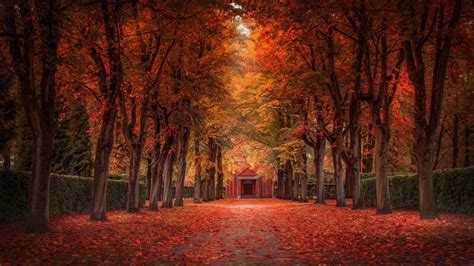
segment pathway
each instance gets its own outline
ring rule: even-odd
[[[20,222],[2,225],[0,229],[0,262],[35,263],[53,262],[94,263],[126,264],[146,262],[168,264],[194,263],[231,264],[291,264],[344,263],[378,264],[395,263],[429,263],[474,264],[474,215],[442,213],[437,221],[419,221],[417,211],[396,210],[392,215],[376,216],[373,209],[353,210],[349,208],[336,208],[331,200],[325,205],[305,204],[273,199],[258,199],[232,200],[228,199],[195,205],[186,200],[184,208],[162,209],[157,212],[142,211],[137,214],[127,214],[122,211],[114,211],[109,213],[107,222],[93,222],[88,220],[88,213],[51,218],[51,232],[43,235],[29,235],[23,233],[24,223]]]

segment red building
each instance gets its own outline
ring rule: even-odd
[[[272,180],[269,178],[265,178],[257,174],[256,171],[249,167],[245,167],[244,169],[238,172],[234,172],[233,178],[227,181],[226,192],[226,196],[229,198],[259,198],[272,197]]]

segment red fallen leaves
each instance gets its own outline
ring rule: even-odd
[[[419,221],[416,211],[395,211],[393,215],[376,216],[373,209],[358,210],[354,211],[349,208],[336,208],[332,202],[326,206],[269,199],[256,200],[223,200],[197,205],[186,202],[184,208],[160,209],[157,213],[145,211],[137,214],[127,214],[121,211],[109,212],[109,222],[90,222],[87,214],[58,217],[51,220],[52,232],[42,235],[28,235],[23,233],[23,223],[3,224],[0,230],[0,262],[38,263],[43,262],[63,262],[121,264],[144,262],[173,263],[271,263],[367,263],[371,264],[392,263],[474,263],[474,216],[458,214],[441,214],[441,219],[434,221]]]

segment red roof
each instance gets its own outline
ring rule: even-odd
[[[249,167],[246,167],[245,169],[238,174],[236,175],[239,176],[257,176],[257,174],[254,170]]]

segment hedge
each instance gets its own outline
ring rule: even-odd
[[[50,216],[86,212],[90,211],[92,201],[93,179],[81,177],[64,175],[52,174],[50,184]],[[31,179],[31,174],[27,172],[9,171],[0,171],[0,222],[5,222],[23,219],[26,217],[28,211]],[[107,193],[107,209],[110,210],[126,208],[127,194],[128,185],[127,181],[108,180]],[[140,183],[140,206],[143,206],[145,201],[145,188],[144,184]]]
[[[438,210],[450,212],[474,213],[474,167],[460,168],[449,170],[443,170],[435,171],[433,175],[434,181],[434,191]],[[397,208],[418,209],[418,179],[416,175],[389,176],[390,198],[392,207]],[[370,178],[362,180],[363,193],[364,197],[364,202],[366,206],[376,206],[375,189],[375,178]]]

